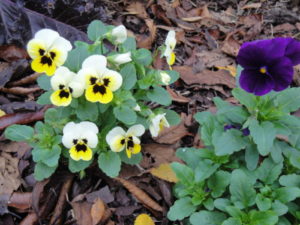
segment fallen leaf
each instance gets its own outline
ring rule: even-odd
[[[224,85],[230,88],[234,88],[236,84],[235,81],[234,77],[232,77],[228,71],[223,70],[215,71],[205,70],[200,73],[194,74],[193,70],[191,67],[185,66],[174,66],[173,69],[180,73],[180,77],[187,85],[195,84],[220,85]]]
[[[169,163],[164,163],[159,166],[160,167],[154,168],[153,167],[150,171],[151,174],[161,179],[166,180],[166,181],[175,183],[178,182],[176,175],[172,169]]]
[[[173,101],[180,103],[187,103],[191,101],[190,99],[183,96],[176,92],[168,86],[166,87],[168,88],[166,88],[169,93],[170,94]]]
[[[139,48],[142,48],[151,49],[153,43],[156,37],[157,28],[152,19],[146,19],[145,22],[148,27],[150,35],[136,35],[137,39],[137,44]]]
[[[101,220],[105,212],[105,206],[104,202],[100,199],[98,198],[93,205],[92,205],[90,214],[91,214],[92,219],[92,223],[93,225],[97,225]]]
[[[217,66],[216,68],[228,71],[233,77],[235,77],[237,73],[237,68],[234,66],[229,65],[224,67],[220,66]]]
[[[289,23],[283,23],[285,24],[281,24],[274,27],[273,30],[274,33],[280,33],[291,32],[297,29],[296,26]]]
[[[234,39],[232,35],[229,36],[225,39],[221,48],[222,51],[227,54],[235,57],[237,56],[240,48],[240,44]]]
[[[17,47],[18,46],[12,45],[2,45],[4,46],[0,46],[0,58],[8,62],[16,61],[20,59],[27,59],[25,58],[29,57],[25,49]]]
[[[246,9],[253,9],[254,8],[255,9],[260,8],[262,4],[260,2],[258,3],[251,3],[243,6],[242,8],[243,10]]]
[[[74,215],[78,225],[93,225],[93,219],[91,215],[91,210],[92,204],[87,202],[83,200],[76,200],[76,198],[70,203],[74,211]]]
[[[114,196],[111,192],[108,185],[107,187],[107,185],[100,189],[100,190],[89,193],[86,196],[87,201],[91,203],[95,202],[97,200],[95,199],[100,199],[107,204],[113,202],[114,200]]]
[[[141,208],[141,206],[139,205],[135,205],[131,206],[123,206],[116,208],[115,214],[118,216],[128,216],[133,214],[134,212],[135,211]]]
[[[210,68],[221,66],[225,67],[226,66],[230,65],[235,64],[235,61],[230,57],[229,57],[223,53],[222,53],[220,49],[215,49],[211,51],[202,51],[198,53],[196,53],[196,56],[200,59],[196,59],[199,61],[200,60],[204,62],[205,67]]]
[[[135,220],[134,225],[155,225],[154,222],[150,216],[146,214],[140,214]]]
[[[0,143],[0,150],[8,153],[12,152],[17,153],[17,156],[20,160],[24,155],[24,154],[33,148],[28,144],[25,142],[12,142],[6,143],[2,142],[4,143]]]
[[[148,15],[145,9],[145,5],[144,7],[143,3],[137,1],[133,1],[135,2],[132,2],[128,5],[126,9],[128,12],[128,14],[135,15],[136,15],[140,18],[143,19],[147,19],[148,17]]]
[[[14,192],[11,196],[8,203],[8,206],[13,207],[15,208],[24,210],[30,208],[32,205],[32,192],[23,192],[25,193],[19,192]]]

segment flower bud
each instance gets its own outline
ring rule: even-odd
[[[169,76],[170,75],[165,72],[161,72],[160,74],[162,83],[166,85],[168,85],[171,79],[171,77]]]
[[[124,25],[120,25],[118,26],[113,29],[112,28],[111,35],[114,40],[114,43],[117,44],[121,44],[126,41],[127,37],[127,31]]]
[[[117,65],[119,65],[130,62],[132,61],[131,56],[131,52],[127,52],[127,53],[112,55],[114,56],[110,56],[109,55],[108,60]]]

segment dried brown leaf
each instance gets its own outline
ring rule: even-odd
[[[4,46],[0,46],[0,58],[8,62],[11,62],[16,61],[20,59],[27,59],[25,58],[29,57],[25,49],[17,47],[18,46],[12,45],[2,45]]]
[[[151,35],[137,35],[137,44],[139,48],[142,48],[151,49],[153,43],[156,37],[157,28],[152,19],[146,19],[145,22],[149,30],[149,34]]]
[[[187,103],[191,101],[190,99],[183,96],[176,92],[168,86],[166,87],[168,88],[166,88],[169,93],[170,94],[173,101],[180,103]]]
[[[178,182],[178,178],[177,178],[175,173],[172,169],[169,163],[165,163],[156,168],[152,168],[150,171],[150,172],[152,175],[164,180],[175,183]]]
[[[135,185],[128,181],[124,179],[120,178],[114,178],[118,181],[132,194],[143,204],[148,207],[149,207],[154,210],[161,212],[163,211],[163,208],[156,202],[151,198],[142,190]]]
[[[239,42],[235,40],[232,36],[233,35],[231,35],[227,37],[223,43],[223,45],[221,49],[223,52],[229,55],[236,57],[239,51],[240,47],[240,46]]]
[[[127,10],[129,14],[136,15],[140,18],[143,19],[147,19],[148,17],[148,15],[145,9],[145,7],[142,2],[134,1],[135,2],[131,2],[127,7],[126,10]]]
[[[0,143],[0,150],[6,152],[16,152],[19,159],[21,159],[26,153],[27,152],[33,148],[28,144],[25,142],[12,142],[6,143],[2,142],[4,143]]]
[[[14,192],[11,196],[8,203],[8,206],[13,207],[15,208],[24,210],[30,208],[32,205],[32,192],[23,192],[25,193],[18,192]]]
[[[78,225],[93,225],[93,220],[91,214],[91,210],[92,204],[89,203],[85,201],[79,200],[81,201],[77,201],[74,199],[71,203],[71,205],[74,211],[74,215]]]
[[[255,9],[260,8],[262,4],[260,2],[258,3],[251,3],[246,5],[242,7],[243,10],[248,9]]]
[[[20,225],[32,225],[37,224],[35,223],[39,220],[38,219],[37,215],[33,212],[29,213],[20,223]]]
[[[92,205],[90,213],[92,218],[92,223],[93,225],[97,225],[102,219],[103,215],[104,215],[106,210],[104,209],[106,208],[104,203],[101,199],[97,198],[99,199],[96,199],[95,203]]]

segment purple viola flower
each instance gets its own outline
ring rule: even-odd
[[[242,129],[242,126],[239,124],[228,124],[224,126],[224,131],[226,131],[232,129],[236,129],[241,131],[244,136],[248,136],[250,133],[249,129],[247,128]]]
[[[300,42],[292,38],[276,38],[268,40],[261,40],[245,43],[242,45],[237,57],[238,63],[244,68],[241,74],[239,81],[241,88],[249,92],[259,96],[265,95],[272,90],[279,91],[286,89],[291,84],[293,77],[293,66],[300,63]]]

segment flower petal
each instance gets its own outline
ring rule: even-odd
[[[98,137],[96,133],[91,130],[82,130],[80,137],[81,140],[86,139],[87,141],[87,145],[91,148],[95,148],[97,146],[98,142]]]
[[[121,135],[117,135],[115,136],[111,139],[111,140],[110,144],[109,144],[112,151],[115,152],[121,152],[125,147],[125,137]]]
[[[165,45],[168,46],[173,50],[174,50],[176,43],[176,34],[174,30],[170,30],[167,35],[165,42]]]
[[[57,90],[52,93],[50,97],[51,103],[57,106],[67,106],[71,103],[72,99],[72,96],[70,92],[64,89],[62,90]]]
[[[112,70],[107,69],[104,73],[101,78],[105,85],[105,82],[109,82],[108,83],[106,86],[110,88],[111,91],[115,91],[121,87],[123,79],[121,75],[117,72]]]
[[[263,75],[256,70],[250,70],[244,69],[241,74],[239,81],[241,88],[250,93],[252,93],[259,96],[264,95],[271,91],[274,87],[274,81],[272,77],[270,75],[266,74]]]
[[[141,145],[139,144],[134,144],[134,146],[131,150],[131,153],[134,154],[138,154],[141,150]]]
[[[91,81],[90,83],[90,78],[93,77],[96,79],[100,78],[99,77],[99,75],[98,75],[96,70],[92,68],[85,68],[81,69],[78,73],[77,76],[76,80],[77,79],[81,82],[85,84],[85,86],[92,85]]]
[[[78,161],[82,158],[81,157],[79,153],[76,149],[75,145],[73,145],[69,150],[69,152],[70,156],[73,160]]]
[[[144,134],[145,130],[144,126],[140,124],[136,124],[138,125],[131,126],[128,130],[126,134],[126,136],[142,136]]]
[[[287,46],[285,54],[286,58],[287,57],[292,61],[293,65],[297,65],[300,64],[300,42],[294,39],[292,39]]]
[[[112,91],[108,88],[104,87],[103,85],[99,86],[100,85],[90,85],[86,90],[85,95],[86,99],[91,102],[99,102],[103,104],[106,104],[112,101],[113,97],[113,95]],[[100,88],[101,87],[101,90]]]
[[[82,64],[82,68],[90,68],[94,69],[97,73],[98,74],[100,74],[106,69],[107,61],[106,57],[102,55],[92,55],[85,59]]]
[[[276,91],[280,91],[285,89],[292,83],[294,70],[293,68],[293,64],[289,58],[283,57],[275,60],[270,63],[271,65],[268,69],[268,70],[272,77],[274,81],[274,88],[272,88]]]
[[[78,152],[79,158],[85,161],[88,161],[92,159],[93,153],[92,151],[88,146],[86,151],[80,151]]]
[[[127,31],[125,26],[124,25],[120,25],[118,26],[113,29],[112,28],[111,34],[114,40],[115,45],[116,44],[120,44],[126,41],[127,37]]]
[[[51,78],[51,85],[53,90],[58,90],[60,85],[65,85],[63,86],[67,87],[69,82],[76,76],[76,74],[70,71],[67,67],[61,66],[55,72],[54,76],[52,77]]]
[[[84,83],[76,81],[77,80],[74,80],[69,83],[69,87],[72,88],[72,96],[75,98],[77,98],[83,95],[85,88]]]
[[[54,47],[49,50],[49,54],[53,56],[53,62],[56,66],[60,66],[64,64],[67,58],[68,52],[66,51],[55,47],[54,49]]]
[[[106,136],[106,142],[110,145],[112,142],[114,137],[119,136],[120,136],[120,135],[125,137],[126,133],[123,128],[120,127],[116,127],[114,128],[108,132],[108,134]]]
[[[50,65],[46,63],[44,65],[42,62],[42,57],[38,57],[36,58],[31,62],[31,66],[32,70],[36,71],[34,72],[42,73],[44,72],[49,76],[53,75],[56,69],[56,65],[52,62]]]
[[[47,49],[51,47],[51,46],[54,42],[59,36],[59,33],[53,30],[49,29],[42,29],[40,30],[35,34],[34,38],[37,39],[43,40]]]
[[[99,133],[99,130],[95,123],[87,121],[83,121],[79,123],[79,124],[81,130],[90,131],[96,134]]]
[[[38,57],[40,57],[44,54],[40,54],[46,52],[46,46],[44,41],[39,39],[33,39],[29,41],[27,45],[27,51],[29,55],[32,59],[34,59]]]
[[[52,48],[57,48],[63,51],[66,51],[67,52],[71,50],[72,49],[72,45],[71,45],[70,41],[69,41],[66,39],[62,37],[57,37],[59,38],[56,38],[52,45]]]

